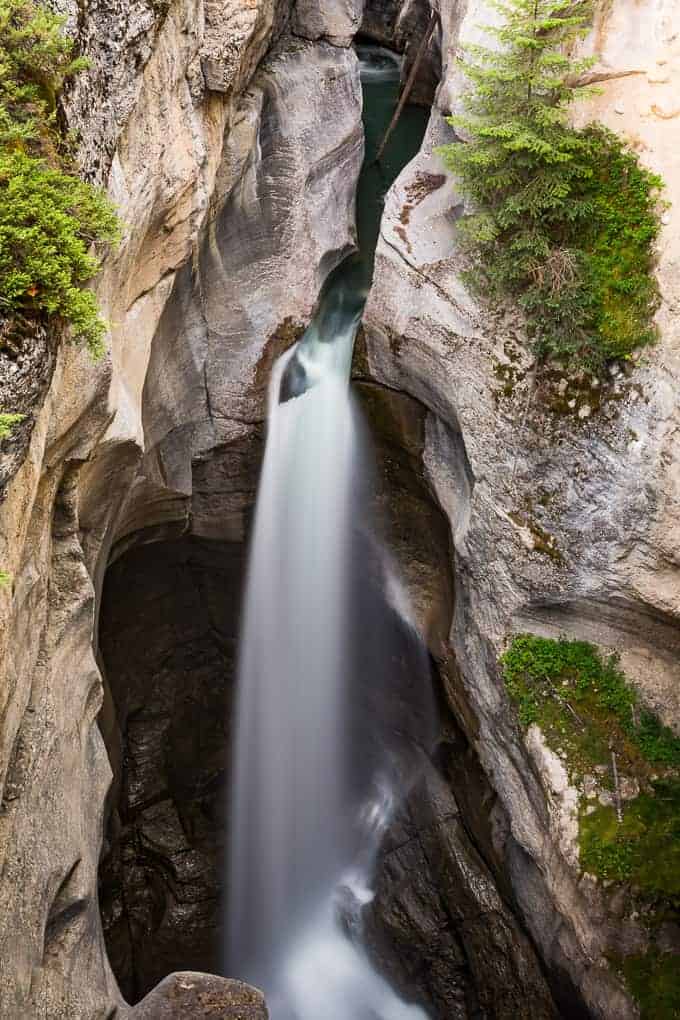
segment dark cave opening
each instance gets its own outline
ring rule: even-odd
[[[189,537],[132,547],[107,569],[100,615],[100,653],[112,707],[108,746],[114,777],[109,800],[100,871],[100,904],[109,959],[126,1000],[134,1004],[167,974],[176,970],[220,971],[221,916],[220,897],[227,791],[228,751],[239,610],[245,559],[244,544]]]

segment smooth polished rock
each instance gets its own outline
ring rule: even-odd
[[[625,136],[645,164],[665,177],[671,206],[659,240],[657,271],[662,294],[659,343],[606,383],[542,383],[533,394],[532,358],[517,311],[491,312],[465,285],[466,260],[456,230],[465,205],[435,149],[456,138],[445,117],[460,101],[462,83],[454,62],[462,44],[483,42],[481,27],[499,15],[480,0],[461,12],[458,4],[441,3],[444,76],[423,147],[387,195],[360,355],[360,378],[410,396],[427,410],[422,472],[449,520],[456,603],[449,630],[449,655],[457,661],[457,675],[447,682],[447,697],[465,727],[498,800],[496,815],[504,820],[496,834],[516,908],[560,995],[570,985],[587,1015],[624,1020],[636,1016],[634,1004],[606,961],[624,945],[643,947],[649,942],[632,903],[623,918],[607,889],[581,879],[572,813],[576,792],[557,783],[535,741],[523,741],[496,664],[509,634],[523,629],[554,637],[565,633],[620,652],[622,664],[644,701],[677,731],[680,726],[677,662],[680,655],[679,490],[675,466],[680,462],[678,264],[680,170],[677,158],[677,112],[670,102],[677,46],[669,5],[655,7],[618,0],[597,14],[595,30],[582,45],[597,54],[596,74],[603,90],[575,112],[580,124],[596,117]]]
[[[326,0],[322,3],[317,0],[297,0],[293,16],[293,31],[298,35],[311,40],[325,39],[335,45],[342,46],[349,46],[361,23],[363,14],[364,0]]]
[[[10,396],[15,407],[30,414],[2,465],[10,476],[0,511],[0,566],[13,580],[0,588],[0,961],[0,1015],[17,1020],[103,1020],[126,1008],[107,959],[96,894],[105,798],[112,774],[101,733],[113,749],[118,726],[94,656],[98,600],[109,555],[142,538],[179,535],[189,524],[197,533],[241,541],[253,498],[261,446],[266,384],[273,359],[292,342],[309,319],[322,280],[353,243],[353,196],[362,154],[361,105],[356,58],[352,51],[285,35],[285,12],[272,0],[219,0],[172,5],[102,0],[80,12],[71,4],[69,25],[92,64],[64,96],[64,115],[79,139],[86,176],[107,184],[124,222],[121,246],[109,253],[95,287],[110,330],[108,355],[95,364],[84,349],[64,342],[52,366],[37,366]],[[201,63],[220,69],[220,91],[207,90]],[[0,379],[23,377],[0,346]],[[271,46],[276,19],[276,50],[262,63]]]
[[[241,982],[195,972],[177,972],[166,978],[129,1013],[129,1020],[268,1020],[269,1014],[262,994],[257,990]]]

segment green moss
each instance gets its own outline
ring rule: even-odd
[[[16,413],[0,413],[0,440],[6,439],[10,436],[14,426],[24,420],[25,415]]]
[[[579,820],[580,861],[583,869],[604,881],[629,882],[650,900],[677,900],[680,894],[680,739],[639,704],[637,693],[626,679],[615,656],[604,657],[591,643],[563,638],[556,640],[526,634],[515,636],[500,661],[508,691],[517,704],[521,725],[538,724],[551,748],[561,753],[577,786],[585,773],[597,776],[599,789],[613,789],[612,752],[616,755],[618,778],[636,781],[641,793],[623,804],[621,822],[614,807],[582,799]]]
[[[528,508],[509,512],[508,516],[517,526],[528,530],[530,534],[534,552],[549,557],[556,565],[563,565],[564,559],[554,536],[544,529],[533,516],[533,506],[530,502]]]
[[[527,374],[527,370],[523,369],[512,363],[504,363],[499,361],[495,361],[492,367],[494,375],[500,384],[500,388],[495,391],[496,398],[502,397],[509,398],[513,397],[517,385],[523,381]]]
[[[638,696],[619,667],[616,656],[603,657],[593,645],[584,641],[556,640],[525,634],[515,636],[501,659],[503,674],[509,692],[517,704],[522,726],[537,723],[544,732],[551,747],[563,749],[572,768],[580,774],[610,761],[610,747],[615,747],[622,770],[645,776],[651,775],[653,767],[680,767],[680,739],[639,704]]]
[[[655,952],[642,955],[630,956],[617,962],[619,970],[639,1005],[641,1020],[676,1020],[680,1015],[680,961],[677,955]]]
[[[0,588],[6,587],[10,584],[12,579],[10,574],[0,568]]]
[[[520,299],[527,313],[537,352],[544,357],[553,357],[598,371],[603,363],[616,359],[628,360],[635,349],[653,343],[656,338],[654,316],[659,304],[658,284],[654,272],[654,245],[660,229],[659,198],[662,180],[639,164],[637,156],[617,137],[602,127],[592,125],[580,134],[588,143],[584,155],[584,175],[573,189],[572,199],[590,211],[580,222],[572,221],[553,225],[566,248],[574,253],[576,275],[572,284],[553,294],[547,295],[544,287],[527,286]]]
[[[585,253],[584,288],[590,293],[593,304],[592,328],[596,331],[602,355],[606,359],[628,357],[633,348],[653,342],[656,336],[652,320],[659,301],[658,287],[653,272],[654,255],[653,246],[659,232],[658,197],[663,181],[638,163],[637,156],[612,134],[601,129],[590,129],[594,144],[593,175],[583,189],[592,209],[592,218],[585,223],[581,241]]]
[[[649,792],[644,792],[625,805],[622,821],[618,822],[614,807],[601,805],[582,809],[580,823],[580,854],[583,869],[605,880],[628,881],[650,896],[680,897],[680,780],[674,778],[652,781]]]
[[[677,923],[680,906],[680,740],[639,703],[637,694],[620,669],[616,656],[604,656],[591,643],[563,638],[556,640],[525,634],[514,636],[501,660],[504,682],[517,705],[521,725],[538,724],[549,746],[561,755],[576,786],[582,788],[579,815],[579,854],[582,870],[607,883],[625,884],[630,913],[646,930],[651,945],[655,947],[655,931],[663,922]],[[641,1006],[641,1020],[660,1020],[680,1016],[680,959],[653,950],[649,953],[612,961]],[[618,800],[620,816],[615,806],[602,800]],[[616,759],[617,787],[611,757]]]

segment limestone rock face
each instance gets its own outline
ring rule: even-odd
[[[324,38],[337,45],[349,45],[361,24],[364,4],[364,0],[332,0],[328,3],[320,3],[316,0],[296,0],[293,18],[293,30],[298,35],[313,40]]]
[[[558,402],[549,389],[536,392],[520,324],[511,314],[493,316],[474,301],[461,282],[462,259],[456,240],[456,220],[464,208],[434,148],[454,136],[442,117],[454,106],[460,85],[452,68],[458,41],[478,38],[477,25],[492,16],[478,4],[470,4],[461,26],[457,7],[441,4],[445,73],[422,152],[405,170],[388,195],[377,254],[375,278],[365,317],[365,343],[357,369],[362,378],[409,395],[427,409],[421,471],[449,519],[456,600],[447,643],[461,674],[449,680],[446,691],[496,793],[505,823],[497,834],[519,914],[553,974],[558,1002],[562,979],[577,990],[589,1015],[606,1018],[635,1017],[635,1008],[604,962],[608,953],[644,943],[634,917],[612,913],[600,891],[574,867],[576,847],[564,845],[566,828],[552,800],[563,794],[540,777],[517,730],[498,674],[497,657],[509,632],[523,628],[554,636],[562,631],[617,650],[644,700],[676,729],[680,726],[677,668],[680,633],[680,577],[677,554],[678,488],[675,467],[679,459],[677,390],[680,373],[677,303],[679,207],[674,200],[660,241],[658,273],[663,295],[659,346],[644,353],[628,377],[621,372],[600,388],[587,382]],[[644,162],[663,174],[673,201],[680,183],[677,122],[671,100],[678,43],[671,24],[673,4],[639,8],[625,0],[616,0],[601,15],[587,46],[597,52],[604,94],[577,115],[584,120],[597,116],[632,140]]]
[[[433,7],[438,11],[440,5],[433,5],[427,0],[369,0],[365,3],[360,32],[374,41],[404,55],[401,77],[404,84],[407,80],[429,25]],[[430,106],[441,77],[441,30],[437,25],[426,50],[421,54],[417,73],[409,95],[409,102]]]
[[[268,1020],[269,1015],[263,998],[260,992],[243,983],[194,972],[178,972],[169,976],[135,1008],[129,1012],[130,1020],[230,1020]]]
[[[362,150],[357,62],[351,50],[295,37],[288,32],[289,5],[268,0],[95,5],[71,14],[71,26],[94,65],[65,98],[65,116],[81,138],[80,152],[87,174],[107,185],[125,223],[122,245],[108,258],[96,288],[111,329],[110,351],[98,365],[81,349],[64,343],[50,362],[48,342],[36,343],[42,381],[17,360],[35,353],[0,350],[0,379],[15,377],[17,409],[31,412],[3,460],[7,484],[0,512],[0,564],[13,581],[0,589],[0,789],[3,795],[0,816],[0,1014],[14,1020],[107,1020],[126,1013],[104,951],[97,897],[97,873],[105,798],[112,774],[97,720],[105,693],[96,658],[96,611],[106,563],[137,540],[185,532],[240,541],[252,501],[260,454],[268,367],[307,323],[325,275],[353,244],[353,196]],[[102,724],[110,748],[119,739],[118,724],[107,694]]]

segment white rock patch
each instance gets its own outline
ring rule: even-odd
[[[551,820],[551,829],[566,860],[576,868],[579,862],[578,836],[579,830],[578,818],[579,792],[571,783],[562,759],[547,746],[541,729],[533,723],[527,732],[526,744],[538,769],[548,796],[548,802]]]

